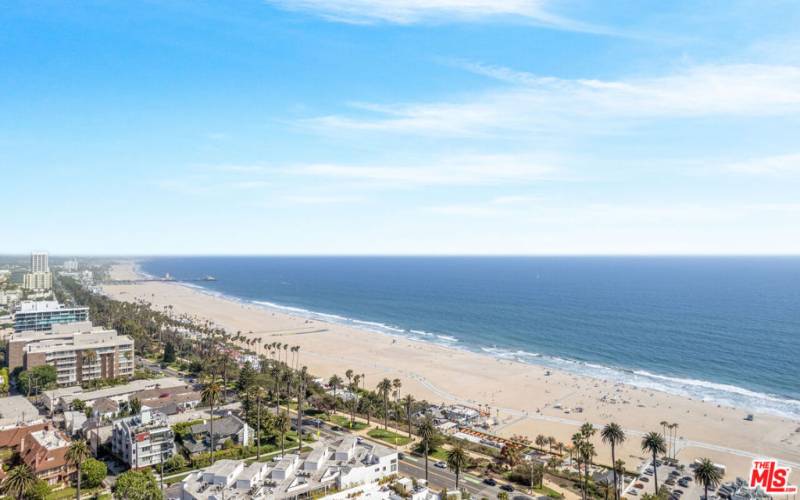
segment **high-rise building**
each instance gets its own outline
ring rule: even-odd
[[[35,252],[31,254],[31,272],[34,273],[39,272],[48,273],[50,272],[49,265],[48,254],[41,252]]]
[[[116,331],[93,326],[87,322],[54,325],[52,331],[48,332],[27,331],[11,335],[8,341],[8,366],[10,372],[18,368],[28,370],[34,367],[47,364],[55,367],[57,372],[57,383],[61,386],[73,385],[96,379],[108,379],[122,377],[132,377],[134,372],[134,340],[127,336],[118,335]]]
[[[74,259],[64,261],[63,268],[65,272],[75,272],[78,270],[79,266],[78,261]]]
[[[23,301],[16,307],[14,312],[15,332],[30,331],[51,331],[52,325],[57,324],[87,321],[89,320],[89,311],[88,307],[66,307],[61,305],[56,301]]]

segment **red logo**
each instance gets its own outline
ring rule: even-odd
[[[766,493],[779,495],[788,494],[793,494],[797,492],[797,487],[787,485],[791,469],[788,467],[779,466],[777,462],[773,460],[757,460],[753,462],[750,477],[750,488],[761,487]]]

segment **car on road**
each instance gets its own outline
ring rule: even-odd
[[[344,429],[338,426],[334,426],[330,429],[335,432],[340,432]]]
[[[438,461],[434,463],[434,466],[438,468],[445,469],[447,468],[447,464],[445,462],[441,461]]]
[[[496,486],[497,482],[492,478],[487,478],[483,480],[483,483],[490,486]]]
[[[398,459],[400,460],[404,460],[406,457],[406,455],[402,452],[398,452]]]
[[[503,484],[500,488],[501,490],[509,492],[513,492],[514,490],[513,486],[509,484]]]

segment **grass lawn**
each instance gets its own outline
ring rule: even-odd
[[[165,479],[164,482],[167,485],[171,485],[180,482],[189,475],[188,471],[187,473]]]
[[[411,440],[406,436],[395,433],[394,432],[382,429],[374,429],[368,432],[368,436],[385,442],[391,445],[395,445],[396,444],[401,446],[408,444]]]
[[[442,461],[446,461],[447,459],[447,451],[443,449],[438,449],[433,452],[429,454],[429,458],[436,460]],[[424,451],[423,454],[424,456]]]
[[[53,492],[47,496],[47,500],[61,500],[74,499],[76,495],[76,489],[71,487],[66,488]],[[99,488],[81,488],[81,496],[93,495],[101,489]]]
[[[543,495],[552,498],[560,498],[563,496],[554,490],[546,486],[540,488],[534,488],[534,491],[540,495]]]
[[[345,416],[339,415],[333,415],[331,418],[331,422],[341,427],[358,431],[367,428],[367,424],[359,421],[357,421],[351,426],[351,422],[349,418]]]

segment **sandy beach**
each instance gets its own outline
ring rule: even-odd
[[[752,459],[760,457],[773,457],[793,467],[792,480],[795,485],[800,475],[800,421],[756,413],[754,421],[744,421],[747,411],[572,374],[456,349],[299,317],[211,295],[177,283],[149,283],[104,286],[104,291],[113,298],[126,301],[145,300],[158,309],[170,304],[176,314],[187,314],[210,321],[232,333],[239,331],[248,336],[263,338],[264,345],[275,341],[300,346],[300,360],[314,375],[326,378],[335,373],[343,375],[347,368],[366,375],[366,386],[374,386],[384,377],[402,379],[401,396],[410,392],[415,398],[437,403],[458,402],[473,406],[488,404],[500,422],[493,432],[505,436],[524,434],[532,438],[538,434],[551,435],[566,444],[581,423],[588,421],[598,426],[614,420],[624,427],[629,438],[617,455],[631,468],[637,466],[643,456],[639,446],[641,433],[661,430],[660,421],[678,422],[678,458],[687,463],[702,455],[728,467],[727,479],[748,474]],[[137,279],[135,263],[128,262],[113,266],[112,279]],[[596,439],[597,462],[610,463],[610,450]],[[555,405],[568,408],[582,407],[582,413],[566,413]]]

